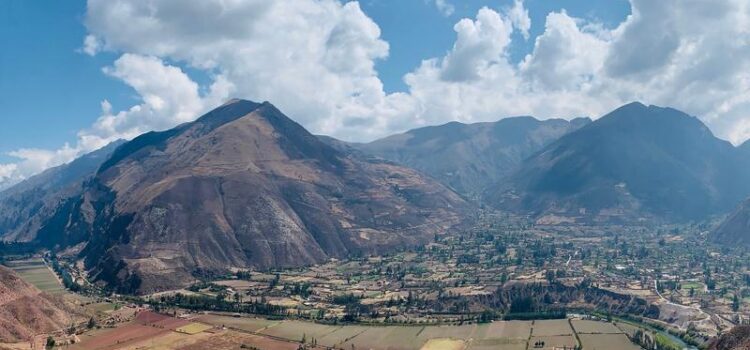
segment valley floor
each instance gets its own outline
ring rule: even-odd
[[[720,248],[706,242],[707,225],[659,226],[615,226],[547,225],[501,214],[479,212],[475,228],[438,235],[429,245],[382,256],[356,257],[298,269],[256,271],[236,269],[199,281],[184,289],[137,297],[111,295],[80,299],[87,308],[100,314],[99,327],[112,328],[82,333],[80,349],[103,343],[104,348],[159,348],[164,345],[154,338],[174,339],[175,348],[200,348],[201,341],[217,342],[221,337],[229,348],[243,344],[261,349],[299,346],[304,337],[306,344],[342,348],[446,349],[457,348],[489,349],[494,348],[520,349],[583,345],[586,349],[615,344],[627,349],[639,328],[652,340],[698,344],[740,323],[747,322],[750,309],[750,261],[741,249]],[[59,264],[85,291],[95,290],[75,261],[60,256]],[[137,318],[146,310],[159,310],[177,316],[178,322],[150,327]],[[593,315],[616,323],[580,323],[585,329],[576,329],[576,321],[544,321],[539,319],[561,315]],[[36,262],[9,262],[18,266],[36,265],[24,274],[54,292],[57,287],[48,285],[49,275],[39,281],[42,271]],[[504,318],[538,319],[534,321],[497,321]],[[387,339],[402,339],[391,345]],[[147,337],[130,339],[130,334]]]

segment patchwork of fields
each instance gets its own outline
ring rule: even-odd
[[[199,318],[201,322],[268,336],[274,339],[281,339],[300,342],[303,338],[309,343],[315,340],[318,345],[342,349],[378,349],[401,350],[463,349],[474,350],[497,349],[505,350],[528,349],[534,349],[534,343],[545,344],[535,349],[551,349],[557,347],[566,347],[571,348],[578,344],[576,334],[586,349],[597,349],[634,350],[639,348],[631,343],[623,331],[611,323],[587,320],[496,321],[491,323],[456,326],[423,326],[415,325],[393,326],[359,326],[325,325],[299,321],[270,321],[261,319],[211,315],[206,315]]]
[[[487,350],[491,349],[510,350],[570,348],[580,344],[586,349],[636,350],[640,348],[630,342],[626,335],[630,327],[592,320],[577,320],[497,321],[484,324],[473,324],[457,326],[434,326],[414,325],[392,326],[330,325],[292,320],[277,321],[255,318],[218,315],[202,315],[191,320],[185,320],[146,312],[139,315],[134,322],[112,329],[104,329],[90,333],[82,337],[82,342],[72,348],[109,350],[132,349],[156,350],[165,349],[202,349],[209,345],[212,350],[235,349],[242,345],[251,346],[262,349],[296,349],[303,340],[308,344],[314,343],[321,347],[344,349],[426,350]],[[51,293],[64,293],[65,291],[54,274],[41,259],[35,259],[8,263],[21,277],[41,290]],[[103,312],[113,310],[114,304],[100,303],[91,305]]]
[[[86,333],[69,349],[104,350],[165,350],[169,349],[188,350],[202,349],[223,350],[243,348],[296,350],[304,341],[309,349],[335,349],[432,350],[515,350],[569,348],[581,345],[586,349],[636,350],[640,348],[631,343],[620,325],[598,321],[573,319],[525,321],[497,321],[489,323],[454,326],[410,325],[395,326],[329,325],[293,320],[269,320],[258,318],[213,314],[194,315],[186,319],[173,317],[141,310],[133,321],[114,328],[105,328]]]

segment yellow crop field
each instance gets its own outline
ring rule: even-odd
[[[185,326],[177,328],[175,331],[182,333],[189,334],[197,334],[213,328],[213,326],[208,325],[200,323],[193,322]]]

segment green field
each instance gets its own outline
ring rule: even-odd
[[[28,260],[22,260],[6,262],[6,265],[13,270],[23,279],[44,292],[56,294],[65,292],[65,290],[54,274],[44,263],[43,259],[30,259]]]
[[[701,293],[705,290],[705,285],[703,283],[695,281],[687,281],[685,282],[681,282],[681,289],[686,292],[687,292],[692,288],[694,289],[696,293]]]

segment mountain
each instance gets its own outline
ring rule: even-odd
[[[709,342],[708,346],[706,348],[709,350],[746,350],[750,349],[750,326],[746,325],[737,325],[728,332],[721,335],[715,339]]]
[[[71,245],[83,242],[79,254],[94,279],[110,283],[122,292],[148,292],[182,287],[194,281],[194,276],[225,272],[232,268],[268,268],[306,265],[353,254],[379,253],[398,248],[423,244],[460,222],[467,204],[459,195],[414,170],[382,161],[361,158],[357,154],[334,148],[321,141],[268,103],[233,100],[194,121],[166,131],[146,133],[118,147],[100,167],[76,198],[55,208],[58,219],[47,222],[45,227],[67,238],[36,237],[42,241],[52,239]]]
[[[747,199],[734,210],[714,231],[711,237],[714,242],[734,246],[750,246],[750,199]]]
[[[580,118],[570,121],[555,119],[541,121],[531,117],[513,117],[494,122],[467,124],[453,122],[442,125],[419,128],[364,144],[354,144],[350,146],[363,151],[419,170],[437,179],[464,194],[477,195],[487,186],[496,182],[510,173],[527,157],[558,138],[589,123],[590,119]]]
[[[585,220],[612,221],[650,218],[680,221],[698,219],[727,211],[750,193],[750,182],[746,181],[750,162],[742,158],[740,151],[727,142],[716,138],[704,124],[696,118],[674,109],[631,103],[620,108],[548,145],[528,160],[504,183],[495,185],[485,196],[486,201],[501,208],[521,211],[556,220]]]
[[[60,298],[44,293],[23,280],[11,270],[6,267],[0,265],[0,343],[10,343],[26,341],[36,334],[53,332],[64,329],[75,322],[79,322],[85,319],[82,312]]]
[[[3,240],[16,241],[30,241],[39,236],[60,236],[45,229],[44,224],[52,219],[56,214],[56,209],[63,207],[80,194],[82,184],[88,178],[92,177],[98,168],[124,140],[119,140],[111,143],[103,148],[82,156],[71,162],[45,171],[1,192],[0,193],[0,236]],[[53,237],[49,237],[46,242],[53,243]]]

